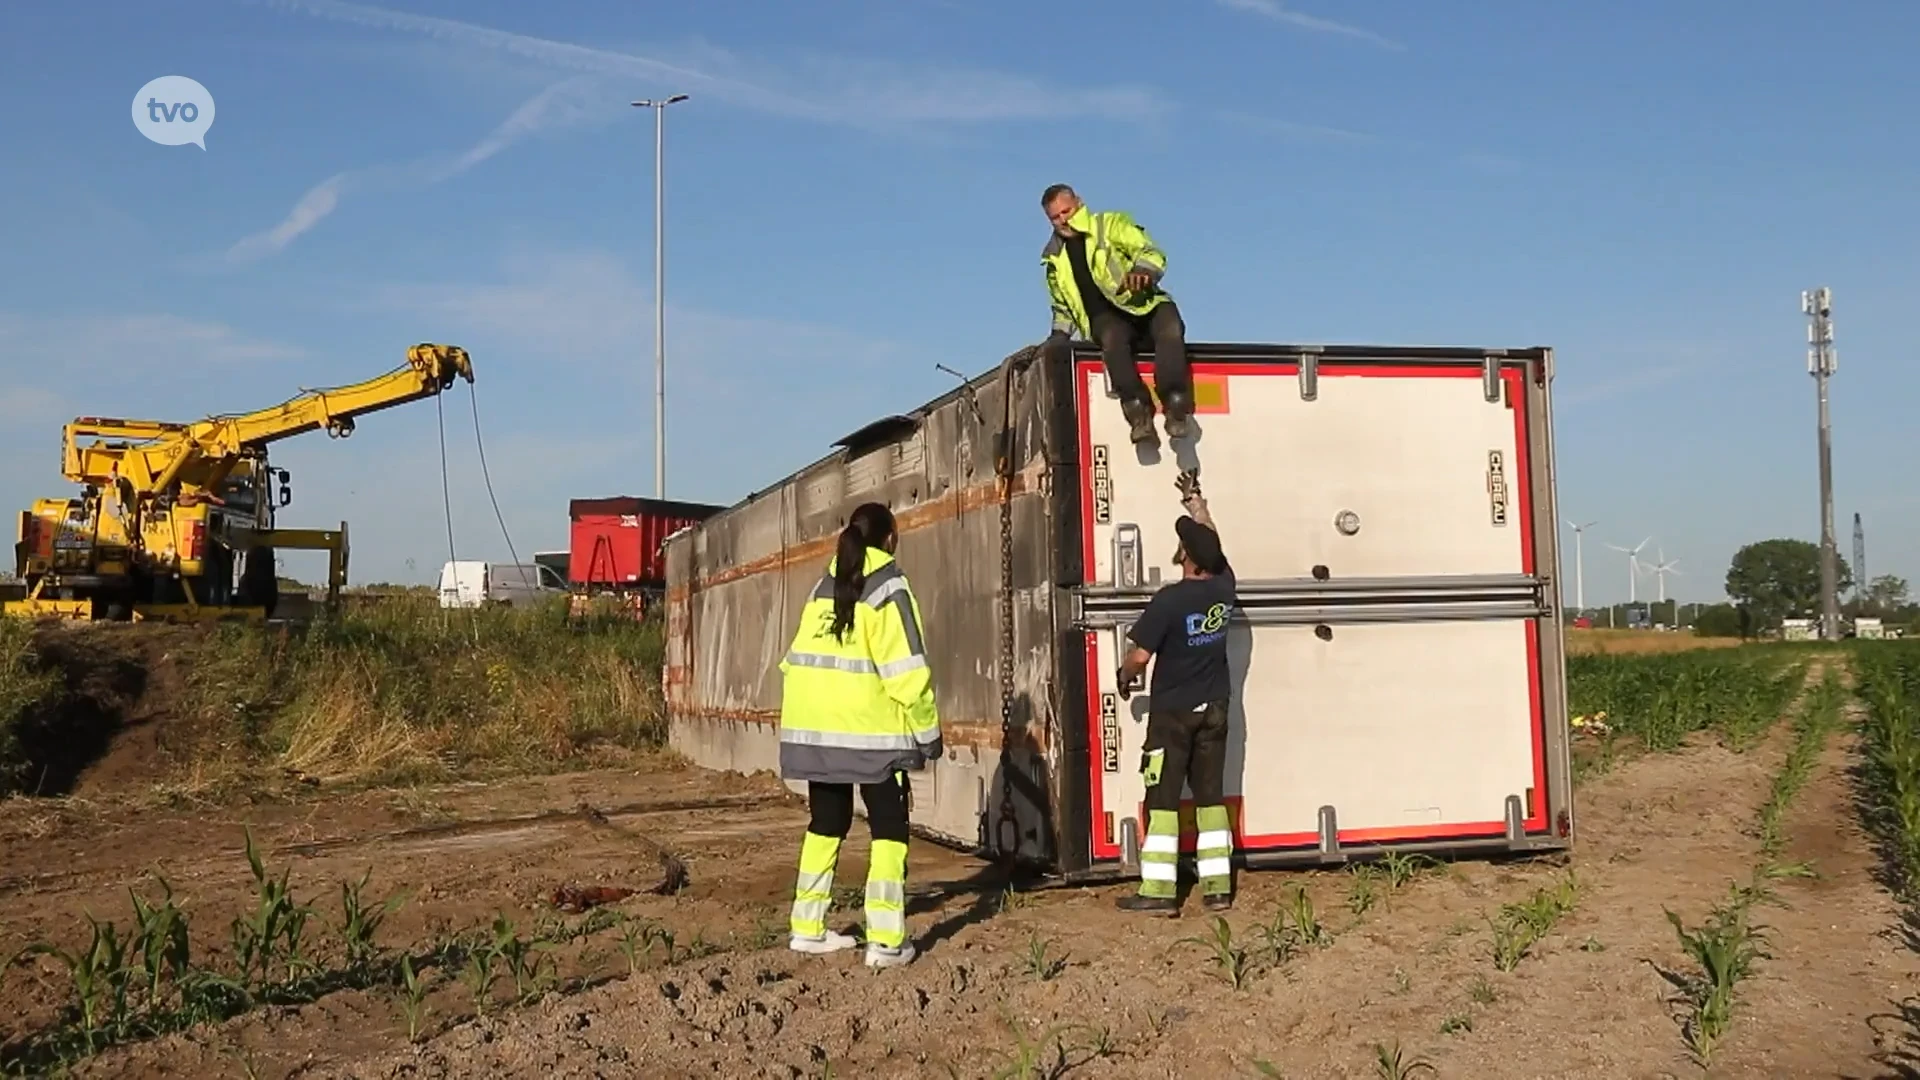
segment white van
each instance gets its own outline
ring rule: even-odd
[[[440,577],[439,588],[440,605],[444,608],[469,608],[487,605],[521,605],[566,595],[569,591],[564,581],[549,567],[534,563],[512,564],[462,560],[445,563]]]

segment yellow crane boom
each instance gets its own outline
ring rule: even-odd
[[[436,395],[460,378],[473,382],[471,361],[462,347],[422,343],[409,349],[407,364],[381,376],[347,386],[309,391],[277,406],[244,414],[212,417],[191,423],[82,417],[63,428],[63,474],[72,482],[94,485],[117,484],[137,495],[163,494],[188,479],[199,489],[212,490],[246,451],[321,428],[336,438],[351,435],[356,417]],[[138,445],[100,439],[139,440]],[[80,440],[89,436],[97,441],[83,446]]]

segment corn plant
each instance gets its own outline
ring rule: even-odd
[[[1252,974],[1252,961],[1247,949],[1234,940],[1232,928],[1224,917],[1216,916],[1211,920],[1211,933],[1181,939],[1180,944],[1194,944],[1210,950],[1217,973],[1235,990],[1241,989]]]
[[[1408,854],[1397,852],[1388,852],[1381,858],[1381,867],[1385,874],[1390,890],[1397,892],[1429,869],[1438,868],[1441,864],[1430,856],[1419,854]]]
[[[1677,915],[1668,909],[1665,916],[1674,927],[1682,948],[1699,970],[1683,980],[1682,995],[1687,1009],[1682,1034],[1689,1048],[1704,1067],[1730,1022],[1736,985],[1750,973],[1755,960],[1766,958],[1764,930],[1750,922],[1749,910],[1757,894],[1736,886],[1727,902],[1713,908],[1698,929],[1689,929]]]
[[[1855,642],[1853,656],[1856,679],[1855,693],[1866,707],[1867,717],[1863,728],[1868,756],[1867,781],[1870,810],[1868,820],[1895,869],[1901,892],[1911,902],[1920,890],[1920,643],[1905,641]]]
[[[405,898],[400,894],[392,894],[375,906],[369,908],[362,897],[362,892],[371,879],[372,870],[370,866],[359,882],[350,884],[343,879],[340,884],[342,915],[342,938],[349,966],[360,967],[372,962],[378,951],[373,939],[384,920],[403,904]]]
[[[158,904],[149,904],[137,894],[130,893],[137,928],[133,932],[131,950],[141,963],[140,973],[146,988],[145,1008],[157,1010],[164,1000],[164,987],[168,985],[179,987],[187,981],[190,970],[190,948],[188,923],[184,913],[173,903],[171,886],[164,878],[156,876],[163,894]]]
[[[408,1042],[417,1040],[425,1009],[424,1003],[429,984],[415,973],[410,957],[403,956],[399,962],[402,982],[401,1005],[408,1027]]]
[[[1736,751],[1753,745],[1787,707],[1804,679],[1805,661],[1785,664],[1777,651],[1741,649],[1633,656],[1598,653],[1567,658],[1569,706],[1574,715],[1607,714],[1609,729],[1602,751],[1610,754],[1614,741],[1626,737],[1650,751],[1672,751],[1697,730],[1713,729]]]
[[[1775,777],[1767,800],[1761,810],[1758,830],[1760,835],[1763,856],[1770,859],[1777,855],[1785,839],[1780,827],[1787,806],[1804,785],[1840,716],[1842,689],[1837,668],[1829,666],[1820,684],[1807,696],[1794,723],[1795,739],[1786,760]]]
[[[305,926],[314,912],[311,906],[294,902],[288,883],[288,870],[276,880],[267,875],[248,828],[244,852],[256,884],[256,905],[251,915],[236,917],[231,924],[231,941],[241,987],[273,990],[317,969],[305,956],[302,947]],[[272,974],[277,968],[283,977],[277,985]]]
[[[1492,949],[1495,966],[1502,971],[1511,971],[1575,904],[1577,897],[1577,882],[1570,872],[1553,888],[1538,888],[1527,900],[1503,905],[1498,918],[1490,920],[1493,933]]]
[[[1436,1072],[1434,1066],[1422,1057],[1406,1058],[1397,1040],[1391,1046],[1376,1042],[1373,1047],[1375,1051],[1375,1075],[1385,1080],[1405,1080],[1419,1071]]]
[[[126,962],[126,942],[111,921],[103,923],[89,913],[86,917],[92,932],[88,947],[78,952],[72,952],[47,943],[36,943],[26,947],[19,956],[47,955],[66,967],[73,992],[77,1025],[87,1053],[95,1053],[106,1042],[117,1038],[128,1018],[129,1006],[127,997],[129,972]]]
[[[1066,956],[1054,957],[1049,954],[1050,941],[1040,937],[1037,933],[1030,933],[1025,961],[1028,972],[1041,981],[1049,981],[1066,968]]]
[[[1353,867],[1350,872],[1351,880],[1348,896],[1348,906],[1355,916],[1361,916],[1374,905],[1376,897],[1375,883],[1379,875],[1379,870],[1371,864],[1360,864]]]
[[[1304,947],[1321,947],[1331,944],[1331,935],[1319,920],[1313,903],[1304,885],[1294,885],[1286,915],[1290,920],[1296,940]]]

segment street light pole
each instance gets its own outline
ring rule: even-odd
[[[664,247],[663,238],[664,216],[664,112],[667,106],[688,99],[687,94],[674,94],[663,99],[645,99],[633,101],[631,106],[649,108],[654,111],[656,132],[655,147],[655,295],[655,498],[664,498],[666,469],[665,410],[664,285]]]

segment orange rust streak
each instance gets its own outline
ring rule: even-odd
[[[708,589],[770,570],[783,570],[793,564],[821,560],[832,553],[837,537],[828,535],[715,573],[690,585],[671,586],[666,593],[669,603],[684,600],[693,589]],[[957,491],[938,500],[921,504],[896,515],[897,528],[902,535],[956,518],[962,514],[996,502],[1000,497],[1000,482],[996,480]],[[1011,478],[1011,496],[1016,497],[1035,489],[1033,474],[1022,472]]]
[[[1000,724],[996,721],[950,720],[941,721],[943,740],[947,745],[978,749],[999,749],[1001,735]],[[727,721],[778,727],[779,710],[703,708],[674,707],[670,711],[672,720]],[[1008,742],[1015,748],[1038,752],[1045,751],[1036,738],[1029,733],[1016,730],[1008,733]]]

